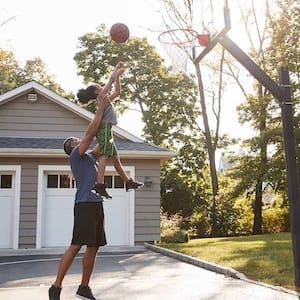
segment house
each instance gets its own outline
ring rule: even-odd
[[[65,137],[74,136],[82,137],[94,115],[76,104],[56,94],[35,82],[30,82],[0,96],[0,248],[16,249],[22,248],[60,247],[69,245],[72,232],[73,212],[73,204],[76,185],[69,167],[68,158],[61,147]],[[105,220],[108,245],[126,245],[130,246],[145,242],[152,242],[160,239],[160,163],[175,156],[174,152],[145,142],[141,139],[116,126],[113,130],[116,144],[125,169],[131,177],[146,183],[143,188],[135,191],[126,192],[124,185],[109,160],[106,170],[105,178],[110,185],[108,190],[112,195],[114,199],[104,201]]]

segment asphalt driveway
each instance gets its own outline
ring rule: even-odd
[[[118,299],[127,300],[158,300],[162,299],[175,300],[183,299],[188,300],[226,300],[239,299],[246,300],[250,299],[257,300],[281,300],[300,299],[297,294],[244,280],[237,279],[193,265],[163,254],[146,249],[138,251],[108,252],[98,254],[94,274],[91,281],[91,287],[96,297],[103,300],[114,300]],[[54,281],[60,257],[58,254],[44,254],[40,255],[12,256],[0,256],[0,299],[11,300],[48,300],[47,294],[49,286]],[[80,281],[81,265],[81,254],[75,260],[65,279],[61,296],[61,300],[75,299],[75,292]]]

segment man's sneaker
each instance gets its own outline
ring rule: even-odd
[[[93,189],[97,192],[96,193],[106,198],[110,198],[109,199],[113,197],[108,193],[106,189],[106,185],[104,184],[96,183]]]
[[[93,295],[93,294],[89,286],[86,286],[80,285],[76,293],[76,296],[81,299],[92,300],[97,300]],[[98,300],[100,300],[99,298]]]
[[[144,184],[140,182],[138,182],[132,181],[134,180],[130,178],[126,183],[125,186],[126,184],[126,191],[128,191],[130,189],[136,189],[142,187]]]
[[[61,287],[57,287],[53,285],[49,288],[48,292],[49,296],[49,300],[60,300]]]

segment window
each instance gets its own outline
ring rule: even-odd
[[[2,174],[2,176],[0,173],[0,188],[3,189],[12,188],[12,175],[6,175]]]
[[[114,188],[124,188],[124,183],[120,176],[114,176]]]
[[[47,188],[52,188],[71,189],[76,187],[75,179],[69,174],[48,174],[47,177]]]
[[[113,184],[112,178],[114,177],[110,175],[111,176],[105,176],[104,179],[104,183],[105,183],[107,188],[112,188],[113,186],[112,182]]]
[[[71,174],[48,174],[47,177],[47,188],[64,189],[72,189],[76,188],[76,184],[75,180]],[[105,175],[104,180],[105,183],[107,187],[108,188],[123,189],[124,187],[124,183],[120,176],[115,175]]]
[[[68,175],[60,175],[60,188],[70,188],[71,184],[70,176]]]
[[[124,183],[120,176],[107,175],[104,177],[104,181],[107,187],[107,188],[111,188],[120,189],[124,188]]]
[[[48,175],[47,180],[47,188],[58,188],[58,175]]]

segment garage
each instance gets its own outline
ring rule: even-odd
[[[0,218],[1,222],[0,231],[0,248],[11,248],[18,249],[19,220],[20,202],[20,172],[21,168],[18,166],[0,166]]]
[[[74,198],[76,190],[76,184],[70,170],[69,166],[39,166],[39,179],[37,237],[37,248],[46,247],[61,247],[68,246],[72,235],[73,223],[73,212]],[[134,192],[125,192],[124,184],[112,167],[107,167],[105,178],[109,191],[113,198],[104,201],[105,221],[105,227],[108,245],[134,245],[134,224],[133,220],[134,208]],[[132,168],[127,167],[126,171],[130,174],[132,173]]]
[[[68,136],[74,136],[83,137],[90,123],[94,119],[95,115],[69,99],[64,98],[36,82],[32,81],[15,88],[0,95],[0,160],[1,172],[5,172],[0,193],[0,247],[4,247],[20,249],[31,249],[45,247],[59,247],[69,245],[72,230],[73,216],[73,205],[75,189],[74,183],[71,177],[68,158],[62,147],[64,139]],[[133,245],[148,242],[152,243],[160,239],[160,170],[161,164],[177,155],[174,151],[151,144],[118,126],[113,126],[113,132],[114,140],[123,164],[129,176],[137,179],[147,184],[140,190],[127,192],[111,165],[106,167],[107,174],[106,179],[110,186],[109,190],[113,197],[111,201],[104,201],[106,232],[109,245]]]

